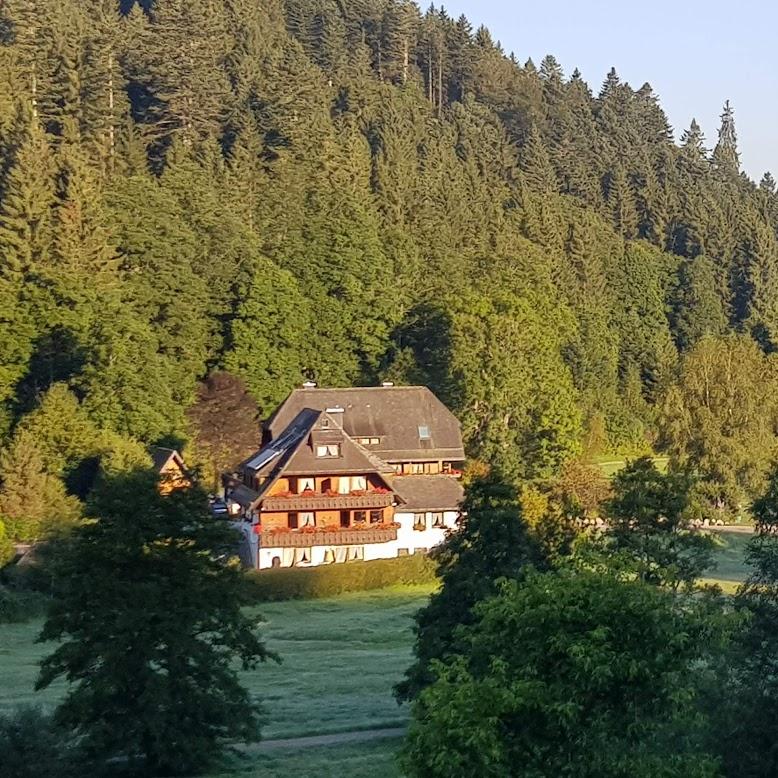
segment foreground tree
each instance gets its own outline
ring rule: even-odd
[[[222,559],[234,539],[226,526],[211,519],[204,493],[196,487],[160,496],[155,475],[146,470],[104,480],[89,509],[91,520],[78,527],[55,565],[56,597],[39,639],[61,643],[42,663],[37,689],[45,688],[62,675],[72,684],[55,714],[57,723],[72,730],[95,769],[112,759],[127,760],[131,768],[144,775],[191,774],[207,766],[222,751],[226,739],[257,740],[260,734],[257,704],[239,682],[234,660],[249,668],[271,657],[256,633],[256,622],[241,612],[242,590],[240,569]]]
[[[715,759],[702,746],[703,717],[697,711],[699,668],[716,633],[697,606],[679,610],[668,593],[638,581],[622,581],[608,574],[565,569],[545,574],[530,572],[523,582],[504,581],[497,596],[475,607],[476,623],[459,631],[460,653],[433,665],[434,682],[417,698],[404,756],[406,774],[414,778],[487,778],[557,776],[572,778],[706,778],[719,775]]]
[[[767,490],[752,506],[756,532],[748,544],[746,559],[753,571],[737,593],[736,602],[747,617],[746,627],[737,634],[721,700],[726,719],[721,726],[724,761],[727,775],[733,778],[751,778],[778,774],[778,742],[775,737],[775,722],[778,715],[778,466],[772,472]],[[748,743],[748,749],[743,749],[744,738]]]
[[[398,700],[411,700],[433,680],[432,663],[456,652],[458,644],[457,629],[474,621],[473,606],[495,593],[497,578],[518,578],[527,564],[542,564],[541,554],[528,533],[515,488],[503,483],[494,475],[472,482],[468,489],[459,526],[433,553],[442,587],[430,597],[429,604],[417,613],[415,626],[416,640],[414,649],[416,660],[406,673],[406,678],[395,687]]]
[[[643,457],[629,464],[613,478],[614,495],[606,504],[606,514],[609,520],[609,528],[606,533],[607,551],[623,556],[634,568],[640,580],[657,585],[667,585],[674,589],[691,585],[712,563],[712,553],[715,543],[711,537],[692,530],[688,516],[691,482],[685,474],[659,472],[651,457]]]

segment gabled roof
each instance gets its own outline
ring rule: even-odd
[[[280,476],[299,476],[376,473],[382,476],[386,482],[389,475],[394,472],[391,466],[350,438],[341,428],[339,415],[304,407],[280,435],[243,462],[237,468],[239,472],[249,471],[254,475],[265,479],[258,492],[242,486],[242,502],[253,503],[260,499]],[[340,457],[317,457],[316,452],[317,443],[337,443],[340,447]]]
[[[418,475],[396,476],[391,479],[391,487],[404,503],[401,511],[434,511],[457,510],[463,498],[464,492],[462,485],[457,479],[451,476],[442,474],[433,475]]]
[[[342,427],[351,438],[379,438],[379,444],[370,446],[371,451],[385,461],[429,460],[442,459],[461,462],[465,458],[459,421],[426,386],[382,386],[333,389],[319,388],[304,388],[294,390],[265,423],[265,431],[270,440],[274,440],[281,435],[295,417],[305,408],[325,411],[329,408],[342,408]]]
[[[181,471],[185,473],[186,469],[183,459],[176,449],[154,446],[149,449],[150,454],[155,472],[161,473],[171,460],[172,460]]]

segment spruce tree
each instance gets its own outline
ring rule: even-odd
[[[497,592],[497,580],[501,578],[519,579],[528,565],[543,564],[539,551],[529,535],[515,489],[505,484],[495,474],[469,484],[463,507],[463,515],[458,527],[433,553],[441,583],[440,589],[431,596],[429,604],[415,615],[415,661],[406,672],[406,678],[394,688],[399,701],[413,701],[434,679],[433,664],[457,652],[459,628],[475,621],[474,607]]]
[[[715,169],[726,174],[738,174],[740,166],[740,162],[737,144],[737,138],[734,119],[734,112],[728,99],[724,105],[718,137],[718,141],[712,156],[712,162]]]

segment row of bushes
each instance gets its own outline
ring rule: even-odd
[[[7,623],[21,623],[45,614],[48,603],[47,598],[39,592],[19,590],[0,585],[0,624]]]
[[[370,561],[359,561],[325,565],[308,568],[279,568],[246,573],[250,599],[257,601],[278,601],[296,599],[315,599],[334,596],[347,592],[365,591],[399,585],[411,585],[432,584],[436,583],[435,564],[427,555],[416,554],[408,556]]]

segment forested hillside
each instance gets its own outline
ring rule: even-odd
[[[470,452],[518,479],[546,479],[572,458],[665,449],[703,474],[710,504],[734,508],[763,485],[765,467],[775,446],[775,348],[778,343],[778,201],[771,175],[756,186],[740,172],[733,112],[727,103],[712,152],[695,122],[676,141],[652,87],[632,88],[613,71],[594,89],[548,56],[537,66],[508,55],[486,28],[396,0],[5,0],[0,21],[0,391],[4,445],[0,511],[13,536],[24,539],[73,512],[94,474],[143,461],[149,443],[190,441],[189,457],[198,460],[197,385],[216,370],[242,377],[262,416],[306,377],[330,386],[387,381],[428,383],[461,418]]]

